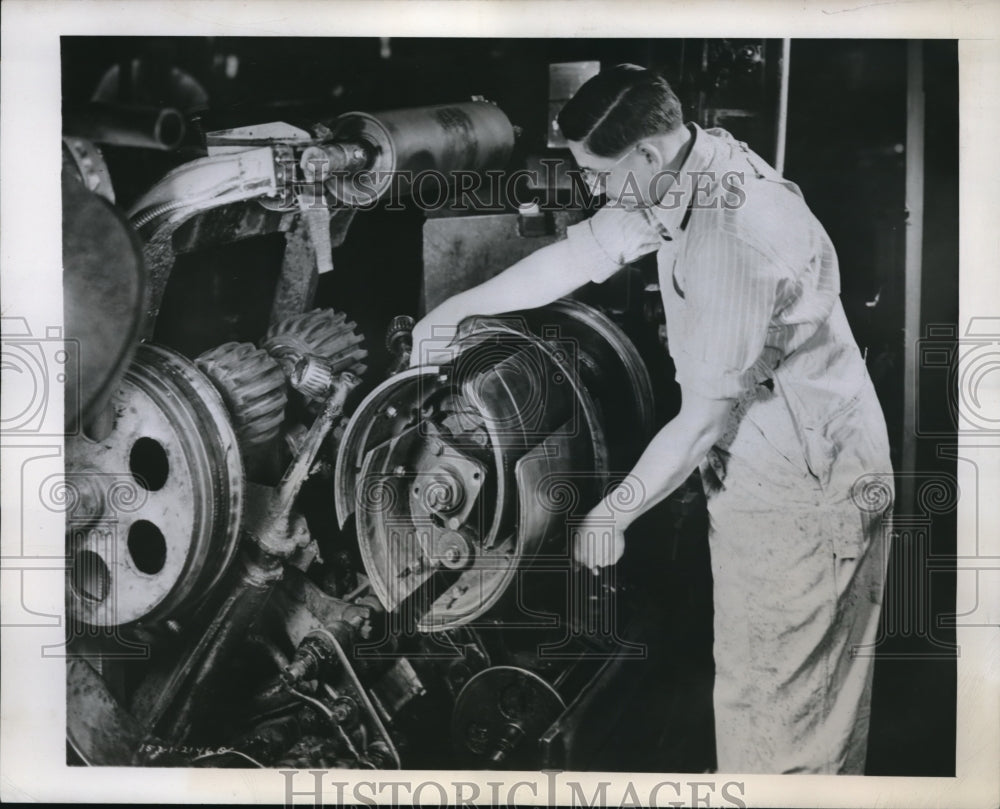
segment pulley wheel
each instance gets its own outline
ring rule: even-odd
[[[465,764],[479,768],[531,770],[538,768],[538,740],[566,708],[565,703],[553,686],[532,671],[510,666],[494,666],[480,672],[470,679],[458,695],[453,713],[452,726],[453,746]]]
[[[192,362],[168,348],[142,343],[112,397],[114,427],[101,442],[75,435],[67,440],[69,479],[80,481],[76,512],[88,515],[86,521],[68,519],[68,605],[74,618],[92,626],[113,626],[166,619],[195,606],[221,579],[236,553],[243,503],[242,464],[238,444],[220,394]]]

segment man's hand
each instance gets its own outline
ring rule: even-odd
[[[613,519],[609,517],[605,509],[595,509],[590,512],[579,525],[573,529],[573,559],[582,565],[589,568],[596,574],[598,568],[616,564],[624,553],[625,542],[623,530],[616,525]]]
[[[414,326],[411,366],[428,364],[428,354],[447,347],[458,324],[467,317],[474,315],[491,315],[543,306],[565,296],[582,285],[588,279],[580,273],[567,241],[562,239],[537,250],[502,272],[477,286],[459,293],[440,304]]]
[[[436,355],[437,363],[441,362],[443,356],[447,356],[444,350],[451,344],[457,325],[449,312],[445,311],[446,307],[440,308],[428,314],[414,325],[412,332],[412,346],[410,358],[410,367],[421,365],[434,364]]]

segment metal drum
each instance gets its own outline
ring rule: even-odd
[[[412,369],[390,378],[367,397],[352,417],[340,446],[335,477],[336,508],[342,526],[354,515],[362,559],[377,596],[405,624],[426,632],[454,628],[479,619],[511,594],[517,574],[542,554],[552,563],[568,567],[567,521],[597,503],[613,473],[627,471],[652,431],[651,387],[635,349],[615,326],[596,311],[575,302],[561,302],[545,311],[502,318],[472,318],[461,325],[449,363]]]
[[[326,182],[327,189],[337,200],[348,205],[369,205],[389,193],[395,196],[410,193],[415,178],[432,172],[450,181],[449,175],[456,171],[480,171],[505,167],[514,145],[514,129],[507,117],[496,105],[483,101],[470,102],[374,113],[352,112],[339,116],[332,124],[335,141],[353,145],[368,158],[361,172],[351,165],[348,171],[337,172]],[[336,156],[331,155],[333,164],[337,165]]]

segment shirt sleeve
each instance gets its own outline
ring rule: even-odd
[[[781,274],[774,262],[752,245],[729,232],[714,230],[690,243],[687,248],[684,320],[679,341],[671,339],[670,346],[676,369],[676,378],[681,387],[709,399],[733,398],[770,377],[781,357],[780,347],[768,344],[776,305]]]
[[[622,208],[604,206],[591,218],[567,228],[566,233],[577,268],[586,280],[601,283],[617,272],[624,265],[658,249],[661,241],[655,230],[640,212],[626,210]]]

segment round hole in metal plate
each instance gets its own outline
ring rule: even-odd
[[[165,485],[169,472],[169,464],[166,452],[161,444],[155,439],[148,437],[142,437],[137,440],[133,446],[129,456],[130,471],[140,486],[150,491],[157,491]]]
[[[140,520],[132,524],[129,530],[127,544],[128,550],[134,565],[140,572],[151,575],[158,573],[162,570],[166,559],[166,541],[160,529],[150,521]]]

